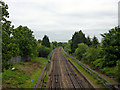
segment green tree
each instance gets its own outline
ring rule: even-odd
[[[49,54],[51,50],[50,48],[46,47],[43,45],[39,45],[38,48],[38,56],[41,57],[46,57],[46,59]]]
[[[88,47],[86,44],[82,43],[81,43],[77,45],[79,46],[78,47],[75,51],[75,54],[78,59],[81,60],[85,52],[87,51]]]
[[[56,41],[52,42],[53,44],[53,49],[57,47],[58,47],[58,43]]]
[[[86,39],[86,44],[89,46],[93,45],[92,44],[91,38],[88,36]]]
[[[103,55],[103,56],[105,59],[106,66],[111,66],[109,67],[114,66],[116,66],[116,63],[119,59],[120,61],[120,55],[119,57],[120,53],[120,28],[118,27],[116,27],[114,28],[108,31],[110,32],[102,34],[101,34],[103,38],[102,40],[102,44],[103,52],[102,51]]]
[[[41,43],[43,41],[40,39],[38,39],[38,43]]]
[[[98,39],[96,39],[98,38],[94,36],[92,40],[92,46],[97,47],[99,43]]]
[[[62,46],[63,43],[62,42],[58,42],[58,46]]]
[[[18,55],[19,53],[19,49],[16,43],[14,43],[12,38],[10,36],[12,29],[13,31],[14,26],[11,26],[11,21],[8,21],[9,15],[8,10],[7,12],[8,6],[8,5],[1,1],[0,2],[0,9],[1,9],[0,13],[1,15],[0,20],[0,24],[2,27],[2,69],[8,69],[11,64],[8,62],[10,58],[11,59],[13,57]]]
[[[80,30],[79,32],[75,32],[73,36],[72,35],[72,40],[71,47],[72,53],[74,53],[76,48],[77,48],[79,43],[86,43],[86,39],[85,34],[82,34],[84,33]]]
[[[4,32],[9,35],[10,35],[11,31],[10,32],[11,26],[10,28],[11,24],[11,21],[8,21],[7,18],[9,18],[9,14],[7,10],[8,9],[8,5],[6,4],[2,1],[0,1],[0,6],[2,10],[1,15],[2,13],[1,17],[2,15],[0,22],[2,25],[2,30],[4,31],[3,34]]]
[[[93,62],[100,58],[100,53],[101,55],[100,51],[101,53],[101,48],[99,47],[97,48],[93,47],[89,47],[85,53],[83,57],[83,60],[90,65],[93,65]]]
[[[68,53],[71,54],[71,46],[72,40],[69,40],[68,43],[67,42],[64,46],[64,50]]]
[[[28,27],[24,26],[26,27],[21,26],[17,27],[17,28],[13,30],[12,35],[13,33],[13,37],[15,41],[16,43],[17,41],[20,51],[20,55],[24,57],[32,57],[37,55],[37,43],[36,38],[35,40],[33,34],[32,36],[33,31],[31,31]]]
[[[50,44],[49,39],[47,35],[46,35],[43,37],[42,44],[43,45],[50,48]]]

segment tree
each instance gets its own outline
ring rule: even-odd
[[[50,48],[46,47],[43,45],[39,45],[38,48],[38,56],[41,57],[46,57],[46,59],[49,54],[51,50]]]
[[[20,55],[23,57],[32,57],[37,55],[37,43],[36,38],[35,40],[33,34],[32,36],[33,31],[31,31],[28,27],[24,26],[21,26],[20,24],[20,26],[13,30],[12,34],[15,41],[16,43],[17,41],[20,51]]]
[[[63,43],[62,42],[58,42],[58,46],[62,46]]]
[[[53,44],[53,49],[57,47],[58,47],[58,43],[56,41],[52,42]]]
[[[74,53],[76,48],[78,47],[78,43],[86,43],[86,39],[85,34],[82,34],[84,33],[80,30],[79,32],[75,32],[72,38],[71,48],[72,52],[73,53]]]
[[[97,37],[94,36],[92,40],[92,46],[97,47],[97,46],[99,43]]]
[[[81,60],[85,52],[87,51],[88,47],[86,44],[82,43],[81,43],[77,45],[79,46],[78,47],[75,51],[75,54],[78,59]]]
[[[70,54],[71,54],[71,46],[72,40],[69,40],[68,43],[67,42],[64,46],[64,50]]]
[[[93,62],[98,59],[99,59],[100,55],[101,49],[100,47],[94,48],[96,47],[89,47],[85,53],[84,54],[83,58],[82,59],[87,63],[90,65],[93,65]]]
[[[12,38],[10,36],[12,29],[13,31],[14,26],[11,26],[11,21],[8,21],[7,18],[9,18],[9,14],[7,10],[8,9],[8,5],[1,1],[0,2],[0,10],[1,8],[0,13],[1,17],[0,18],[0,24],[2,27],[2,65],[3,63],[2,68],[3,70],[4,68],[8,69],[10,65],[10,63],[8,63],[8,60],[15,56],[19,54],[19,48],[18,48],[16,43],[14,43]]]
[[[93,45],[92,44],[91,38],[88,36],[86,39],[86,44],[89,46]]]
[[[41,43],[43,41],[40,39],[38,39],[38,43]]]
[[[50,48],[50,44],[49,39],[47,35],[46,35],[43,37],[42,44],[43,45]]]
[[[120,61],[120,55],[119,57],[120,53],[120,28],[118,27],[116,27],[114,28],[108,31],[110,32],[108,33],[101,34],[103,38],[102,40],[102,44],[103,52],[102,50],[103,56],[105,59],[106,66],[112,67],[110,66],[116,66],[116,63],[119,59]]]

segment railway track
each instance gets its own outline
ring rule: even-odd
[[[80,89],[84,90],[84,88],[81,83],[80,81],[81,81],[74,71],[70,65],[67,60],[62,53],[61,51],[60,54],[63,60],[62,61],[65,67],[66,71],[67,72],[71,82],[72,82],[73,87],[76,88],[82,88]]]
[[[51,64],[51,68],[49,76],[49,79],[47,84],[47,88],[74,88],[74,89],[78,88],[82,90],[84,90],[84,88],[87,88],[89,87],[86,87],[85,82],[83,79],[81,79],[74,70],[74,68],[71,64],[64,56],[61,50],[61,47],[60,47],[58,48],[57,48],[55,52],[53,54],[51,59],[52,63]]]
[[[55,54],[53,57],[53,61],[52,59],[53,63],[52,70],[50,77],[51,76],[50,80],[51,78],[51,83],[50,88],[61,88],[60,78],[60,74],[58,70],[59,70],[59,66],[58,61],[56,55],[57,57],[56,53],[57,55],[57,52],[53,53]]]

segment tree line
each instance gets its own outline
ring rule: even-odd
[[[120,72],[120,55],[119,57],[120,53],[120,28],[118,27],[114,27],[116,28],[112,28],[108,33],[101,34],[102,38],[101,44],[98,40],[97,37],[94,36],[92,39],[88,36],[89,37],[85,37],[85,34],[80,30],[79,32],[75,32],[73,36],[72,35],[72,39],[67,42],[69,43],[64,43],[63,46],[65,50],[66,51],[70,54],[74,56],[79,60],[89,65],[94,69],[98,70],[103,73],[104,73],[109,76],[111,76],[116,79],[116,80],[120,82],[120,76],[119,78]]]

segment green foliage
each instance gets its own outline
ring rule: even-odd
[[[99,58],[100,56],[101,48],[99,48],[89,47],[83,57],[83,59],[85,62],[90,64],[93,65],[93,62]]]
[[[58,44],[55,40],[53,43],[52,41],[53,47],[53,49],[59,46],[58,45]]]
[[[91,38],[88,36],[86,39],[86,44],[89,46],[93,45],[92,44]]]
[[[103,38],[102,43],[103,53],[102,51],[103,55],[104,59],[105,57],[106,66],[111,66],[109,67],[113,66],[117,66],[116,65],[117,60],[120,60],[120,55],[119,57],[120,53],[120,28],[119,27],[115,27],[115,28],[110,30],[109,33],[106,33],[102,34]]]
[[[64,43],[60,42],[59,41],[58,46],[62,46],[62,44]]]
[[[120,61],[119,59],[116,63],[116,72],[115,73],[116,79],[120,84]]]
[[[94,36],[92,40],[92,45],[93,47],[97,47],[99,43],[97,37]]]
[[[25,65],[24,62],[20,62],[19,64],[21,65]]]
[[[54,48],[53,43],[50,43],[50,49],[53,50]]]
[[[39,45],[42,41],[41,39],[38,39],[38,40]]]
[[[32,34],[34,32],[32,31],[28,28],[26,27],[21,26],[17,27],[17,28],[13,30],[12,35],[13,33],[13,37],[15,40],[16,43],[17,41],[20,51],[20,55],[23,56],[29,56],[30,57],[37,56],[37,42],[34,38]]]
[[[79,43],[86,43],[85,33],[84,35],[83,32],[80,30],[79,32],[75,32],[73,36],[72,35],[72,40],[71,47],[72,53],[74,53],[76,48],[77,48]]]
[[[85,52],[87,51],[88,47],[86,44],[82,43],[81,43],[77,45],[79,46],[78,47],[75,51],[75,54],[78,59],[81,60]]]
[[[39,52],[38,56],[41,57],[47,57],[51,51],[51,49],[42,45],[39,45],[38,48],[38,54]]]
[[[70,54],[71,52],[71,42],[73,41],[69,40],[67,44],[66,42],[62,44],[62,46],[66,52]]]
[[[49,39],[47,35],[46,35],[43,37],[42,44],[43,45],[49,48],[50,46],[50,44]]]
[[[105,60],[102,58],[98,58],[100,59],[95,59],[97,60],[93,61],[93,66],[94,64],[95,68],[99,69],[98,68],[100,69],[104,67],[105,67],[105,62],[104,64]]]
[[[2,64],[3,68],[2,69],[6,68],[7,70],[11,65],[8,61],[13,57],[15,57],[19,55],[24,56],[28,56],[30,57],[37,56],[37,43],[32,34],[33,33],[29,28],[20,26],[18,28],[14,29],[13,30],[14,26],[11,26],[11,21],[8,21],[7,18],[9,18],[9,14],[7,10],[8,9],[8,5],[1,1],[0,0],[0,5],[2,9],[2,17],[0,21],[0,23],[2,26],[2,58],[3,66]]]
[[[9,14],[7,10],[8,9],[8,5],[1,1],[0,2],[0,9],[2,9],[2,11],[0,11],[0,12],[2,15],[2,17],[0,17],[0,23],[2,26],[2,71],[4,68],[8,69],[10,65],[11,67],[11,64],[7,62],[8,60],[14,56],[18,55],[19,53],[19,49],[18,49],[16,44],[12,42],[12,40],[10,36],[11,32],[11,31],[13,28],[13,26],[11,26],[11,22],[6,19],[9,18]]]
[[[19,86],[23,85],[25,82],[26,84],[26,82],[29,78],[26,74],[25,76],[25,72],[21,70],[17,70],[17,69],[13,71],[9,69],[7,71],[6,69],[2,75],[3,77],[2,76],[2,81],[4,84],[5,85],[9,88],[21,88],[17,86]]]
[[[111,76],[115,76],[116,71],[116,67],[110,67],[112,68],[108,67],[103,67],[105,68],[100,69],[102,73],[106,73],[104,74]]]

